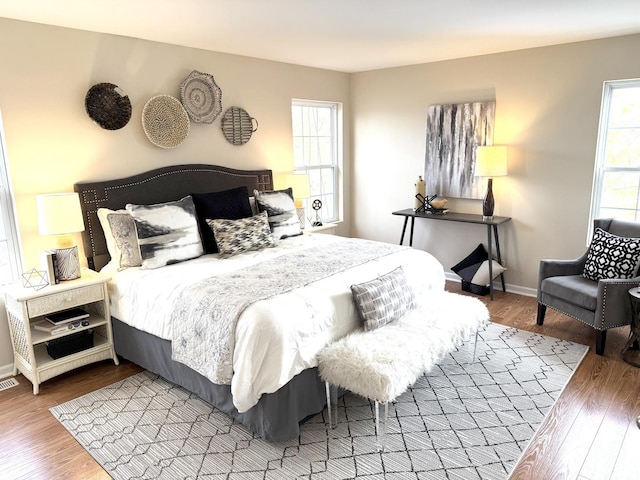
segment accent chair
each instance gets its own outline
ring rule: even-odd
[[[559,260],[543,259],[540,263],[537,296],[538,305],[537,316],[537,325],[543,325],[547,306],[593,327],[596,332],[595,346],[597,355],[603,355],[605,347],[607,329],[629,325],[632,317],[632,310],[628,292],[630,288],[640,285],[638,266],[640,258],[640,223],[610,219],[594,220],[594,235],[588,250],[579,258],[572,260]]]

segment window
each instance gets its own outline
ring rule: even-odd
[[[315,220],[315,211],[311,208],[313,200],[320,199],[322,203],[322,209],[318,212],[320,219],[324,222],[330,222],[340,220],[339,190],[340,162],[341,162],[339,145],[341,140],[339,136],[340,112],[340,104],[327,102],[292,100],[292,121],[294,168],[295,173],[305,173],[309,176],[310,190],[310,198],[305,201],[305,212],[311,223]]]
[[[640,221],[640,79],[633,80],[609,81],[604,83],[597,144],[591,205],[590,225],[594,224],[593,219],[602,217],[633,221]]]
[[[4,133],[1,112],[0,113],[0,285],[13,281],[17,279],[20,271],[20,252],[12,198],[7,167],[8,163],[4,139]]]

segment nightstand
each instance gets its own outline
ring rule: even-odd
[[[320,226],[306,226],[303,232],[306,233],[315,233],[328,234],[332,235],[335,234],[335,230],[338,225],[334,223],[326,223]]]
[[[31,288],[26,288],[19,284],[13,284],[5,287],[5,300],[10,332],[14,353],[14,377],[19,372],[33,383],[33,393],[38,395],[40,383],[71,370],[100,360],[111,359],[118,365],[118,359],[114,351],[107,286],[109,277],[84,268],[80,278],[51,285],[37,291]],[[74,307],[80,307],[90,314],[88,319],[89,325],[67,330],[54,335],[34,329],[32,324],[42,320],[49,314],[69,309]],[[81,332],[88,334],[93,331],[93,345],[81,351],[54,359],[48,354],[46,342],[59,339]]]

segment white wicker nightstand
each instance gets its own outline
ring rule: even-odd
[[[83,269],[80,279],[62,282],[56,285],[51,285],[37,291],[31,288],[25,288],[20,284],[15,284],[5,287],[5,301],[14,355],[14,376],[19,372],[32,382],[34,395],[39,393],[39,384],[51,378],[84,365],[111,358],[117,366],[119,362],[114,350],[107,287],[108,276],[101,275],[91,270]],[[31,324],[44,319],[45,315],[68,309],[74,307],[81,307],[90,314],[88,326],[69,330],[55,335],[33,329]],[[93,346],[81,351],[54,359],[48,354],[45,342],[88,330],[93,330]]]

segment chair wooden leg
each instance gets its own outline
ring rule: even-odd
[[[599,355],[603,355],[604,353],[606,338],[607,330],[596,330],[596,354]]]
[[[540,303],[538,303],[537,316],[537,324],[539,325],[543,325],[544,318],[546,311],[546,305],[544,305]]]

